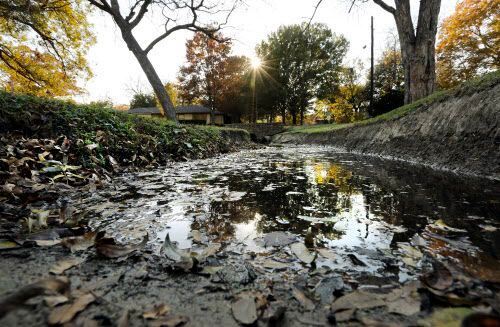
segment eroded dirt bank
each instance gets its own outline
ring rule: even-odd
[[[437,168],[450,170],[461,173],[484,176],[494,179],[500,179],[500,79],[498,75],[477,89],[465,86],[445,98],[430,104],[426,104],[402,117],[384,121],[325,132],[311,133],[288,132],[276,135],[273,139],[273,143],[314,144],[330,145],[354,152],[387,157],[419,163]]]

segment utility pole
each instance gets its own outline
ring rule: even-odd
[[[371,18],[371,58],[370,79],[370,102],[369,106],[370,116],[373,112],[373,107],[374,87],[374,20],[372,15]]]

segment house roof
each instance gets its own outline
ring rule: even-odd
[[[177,106],[175,109],[176,113],[187,114],[205,113],[209,113],[212,111],[208,108],[200,105],[189,105],[185,106]],[[142,108],[136,108],[130,109],[129,108],[128,113],[133,114],[160,114],[159,108],[155,107],[144,107]],[[223,114],[222,112],[218,111],[214,111],[214,114]]]
[[[178,113],[184,114],[203,113],[209,113],[212,111],[208,108],[200,105],[188,105],[186,106],[177,106],[175,109],[177,114]],[[214,111],[214,114],[223,114],[222,112],[218,111]]]

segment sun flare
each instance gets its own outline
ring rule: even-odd
[[[255,56],[250,59],[251,61],[251,65],[253,69],[256,69],[260,67],[262,63],[261,59],[259,57]]]

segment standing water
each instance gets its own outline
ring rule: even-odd
[[[113,185],[92,195],[76,205],[86,210],[89,217],[100,216],[90,221],[94,227],[110,231],[120,240],[138,239],[146,232],[155,239],[155,249],[159,248],[167,234],[181,249],[194,248],[192,231],[200,232],[205,243],[218,242],[230,253],[255,253],[254,265],[274,269],[263,261],[270,247],[266,235],[284,236],[303,242],[310,249],[316,249],[315,267],[321,267],[357,276],[369,276],[367,283],[378,283],[379,279],[403,282],[417,278],[422,265],[423,251],[437,258],[444,258],[462,267],[469,274],[488,281],[500,281],[498,270],[500,251],[500,186],[498,182],[471,179],[403,163],[338,152],[331,148],[309,147],[274,147],[236,153],[217,158],[173,164],[169,167],[136,174],[128,174],[114,180]],[[274,259],[278,262],[289,264],[291,269],[299,269],[300,265],[277,255]]]

